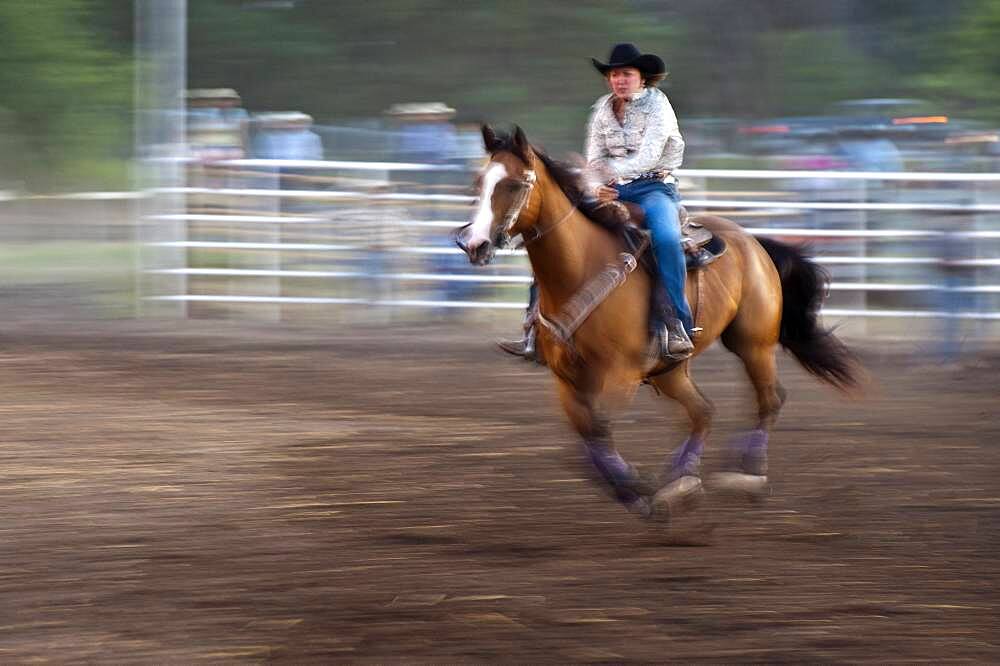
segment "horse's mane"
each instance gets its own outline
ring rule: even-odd
[[[613,233],[618,233],[625,220],[621,206],[604,205],[593,196],[587,196],[581,181],[581,174],[579,169],[565,162],[556,160],[537,147],[530,146],[536,157],[542,162],[561,190],[574,206],[590,220],[599,226]],[[512,134],[497,134],[497,150],[505,150],[517,154],[521,153],[514,143]]]
[[[589,219],[605,229],[616,233],[626,221],[623,217],[622,206],[605,205],[592,196],[587,196],[581,184],[581,175],[580,170],[564,162],[558,161],[552,158],[544,152],[533,147],[536,156],[540,159],[568,199]]]

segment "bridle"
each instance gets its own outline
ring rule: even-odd
[[[504,249],[510,246],[512,237],[510,232],[516,224],[537,182],[537,174],[532,168],[524,172],[524,177],[519,183],[519,189],[516,197],[504,215],[502,230],[499,236],[497,245],[498,249]],[[540,231],[534,227],[520,234],[524,245],[537,241],[543,236],[562,224],[577,210],[576,206],[572,206],[565,216],[554,224]]]
[[[515,225],[520,215],[528,201],[531,193],[537,181],[537,177],[534,170],[525,170],[523,179],[519,183],[519,187],[517,195],[505,214],[503,220],[503,225],[500,233],[498,237],[497,249],[505,249],[510,245],[511,239],[510,232]]]

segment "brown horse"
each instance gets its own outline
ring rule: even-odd
[[[648,331],[651,278],[644,270],[634,270],[568,333],[552,323],[607,266],[621,265],[622,240],[582,212],[584,197],[571,171],[530,146],[519,127],[508,137],[483,126],[483,138],[490,157],[479,178],[479,199],[473,221],[457,233],[456,240],[474,264],[485,265],[514,235],[521,234],[539,288],[540,348],[556,379],[561,403],[574,429],[582,436],[592,463],[619,501],[641,516],[667,515],[697,499],[703,491],[698,466],[714,409],[689,376],[689,360],[669,366],[650,361]],[[720,217],[701,215],[695,219],[727,243],[727,251],[698,274],[689,274],[687,296],[701,333],[696,337],[695,357],[718,339],[742,360],[756,393],[759,414],[755,428],[734,443],[732,471],[715,477],[721,487],[761,494],[766,488],[766,447],[768,434],[786,397],[776,375],[775,347],[781,343],[815,376],[845,390],[857,384],[857,367],[851,354],[838,339],[818,326],[817,318],[826,276],[794,247],[749,235],[736,224]],[[691,424],[691,434],[669,460],[664,481],[654,485],[642,479],[613,447],[608,415],[632,395],[644,380],[685,408]]]

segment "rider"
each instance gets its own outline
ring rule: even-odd
[[[666,77],[665,65],[658,56],[641,53],[634,44],[622,43],[614,46],[606,64],[592,58],[593,65],[605,78],[611,93],[597,99],[587,129],[586,155],[589,186],[593,195],[602,202],[620,201],[638,204],[643,210],[661,280],[673,307],[673,314],[658,329],[662,355],[671,360],[688,358],[694,350],[690,335],[696,331],[685,295],[686,264],[680,240],[679,196],[673,171],[681,165],[685,145],[673,110],[666,96],[656,85]],[[533,287],[524,337],[521,341],[499,341],[498,346],[509,353],[534,358],[534,308],[536,291]]]

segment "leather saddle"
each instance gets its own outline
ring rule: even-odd
[[[681,244],[685,252],[687,271],[695,270],[703,267],[713,262],[726,252],[726,242],[721,238],[717,237],[708,229],[692,218],[684,206],[679,206],[679,217],[681,228]],[[644,229],[644,223],[645,215],[643,209],[637,204],[629,202],[613,202],[625,209],[632,225]]]

